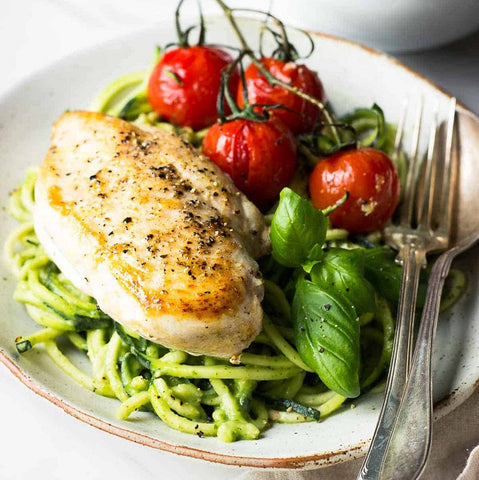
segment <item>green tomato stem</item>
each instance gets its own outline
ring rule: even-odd
[[[223,11],[225,16],[233,29],[242,47],[244,55],[249,57],[251,61],[261,72],[272,86],[279,86],[307,101],[313,104],[319,108],[327,123],[331,124],[331,130],[336,142],[340,143],[340,138],[331,116],[325,105],[320,101],[297,88],[282,81],[277,78],[268,71],[255,55],[245,39],[234,17],[233,12],[234,10],[229,7],[221,0],[216,0],[217,3]]]

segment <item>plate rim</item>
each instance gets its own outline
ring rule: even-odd
[[[294,457],[264,457],[240,456],[213,452],[189,446],[172,444],[144,433],[114,425],[106,420],[89,413],[63,399],[27,373],[4,348],[0,347],[0,362],[22,383],[29,389],[75,418],[98,429],[136,443],[166,452],[223,465],[264,469],[279,469],[286,470],[319,468],[333,465],[364,456],[372,438],[333,451]],[[119,34],[102,42],[77,49],[52,61],[16,80],[0,92],[0,103],[16,90],[29,83],[37,76],[71,58],[80,55],[85,55],[98,48],[115,42],[120,38],[124,40],[150,30],[164,22],[160,22],[154,25],[137,29],[126,34]],[[337,36],[311,30],[304,30],[315,38],[321,38],[345,44],[357,48],[377,57],[385,58],[388,62],[405,71],[449,98],[453,95],[444,88],[416,71],[391,55],[363,44]],[[479,377],[467,385],[461,385],[434,404],[434,421],[445,416],[469,398],[479,387]],[[479,123],[479,115],[474,112],[461,102],[457,100],[457,110],[473,118]],[[204,17],[209,18],[222,17],[220,15],[211,14]],[[252,18],[245,16],[240,18],[247,20]]]

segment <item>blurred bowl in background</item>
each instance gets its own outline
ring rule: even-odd
[[[288,24],[307,29],[340,36],[388,52],[401,52],[421,50],[445,44],[479,30],[479,0],[295,0],[272,0],[272,12]]]

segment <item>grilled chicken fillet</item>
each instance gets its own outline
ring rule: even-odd
[[[267,252],[269,247],[266,228],[261,214],[234,185],[230,178],[205,157],[177,136],[158,129],[143,129],[122,120],[91,112],[69,112],[59,118],[53,128],[50,148],[40,169],[35,191],[36,204],[34,214],[35,230],[46,252],[70,281],[82,291],[94,297],[102,310],[118,322],[144,337],[168,347],[193,353],[225,357],[235,356],[250,344],[261,329],[263,287],[255,258]]]

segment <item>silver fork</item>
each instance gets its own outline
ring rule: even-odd
[[[371,444],[358,476],[358,480],[377,480],[385,478],[382,471],[397,416],[402,394],[408,377],[413,348],[414,321],[420,273],[422,268],[426,266],[426,254],[433,252],[437,252],[447,249],[450,235],[453,193],[454,188],[451,184],[452,162],[452,142],[456,103],[454,97],[450,103],[447,124],[446,144],[444,149],[443,178],[440,195],[438,195],[437,164],[440,159],[435,153],[436,140],[438,127],[437,108],[432,123],[424,169],[418,160],[419,144],[422,115],[422,104],[417,110],[413,133],[409,167],[403,202],[400,208],[398,224],[389,226],[384,230],[384,236],[387,243],[399,251],[397,260],[403,267],[394,345],[382,408]],[[400,151],[407,109],[406,105],[398,127],[395,145],[395,155]],[[422,183],[423,187],[422,191],[425,195],[418,198],[418,186]],[[438,208],[441,214],[437,225],[433,224],[437,217]],[[423,173],[424,182],[420,182]]]

